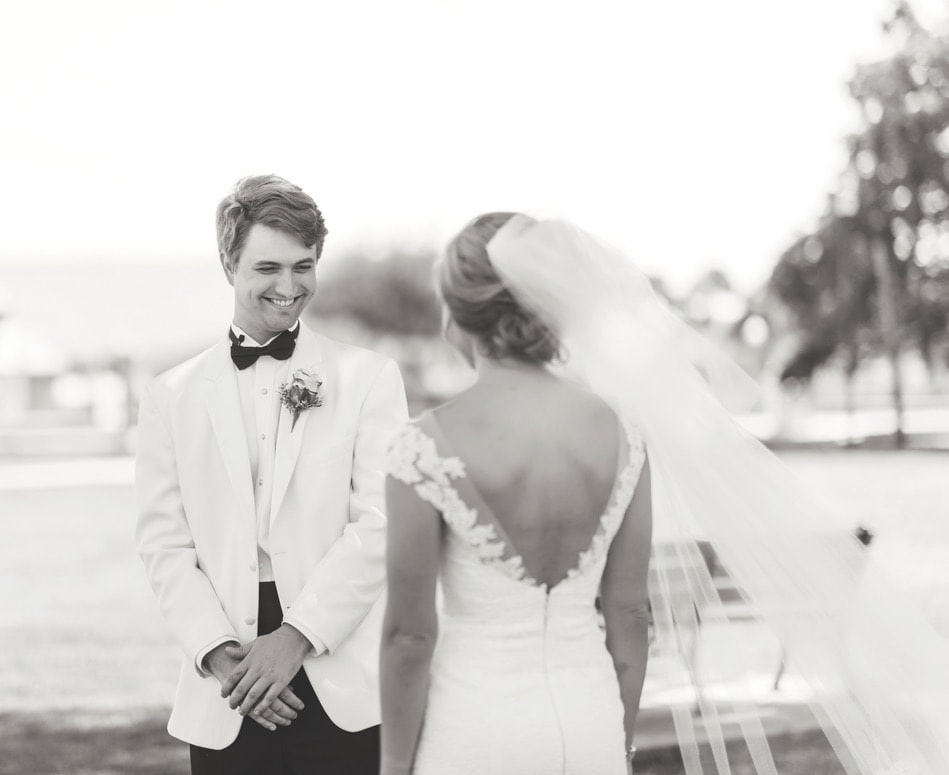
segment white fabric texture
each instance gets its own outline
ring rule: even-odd
[[[646,457],[640,435],[627,426],[627,441],[610,501],[590,544],[563,580],[549,587],[530,578],[502,528],[465,475],[465,464],[459,458],[440,452],[434,439],[412,423],[405,427],[390,450],[389,473],[414,489],[419,498],[437,508],[447,526],[440,571],[443,599],[425,717],[413,771],[415,775],[554,774],[625,774],[623,712],[617,678],[594,605],[609,547],[631,499]]]
[[[723,608],[698,542],[707,542],[734,581],[782,643],[790,670],[809,684],[812,707],[849,775],[944,775],[949,772],[949,650],[932,625],[876,571],[867,567],[866,554],[851,531],[833,528],[836,523],[774,455],[733,421],[714,393],[721,377],[739,373],[679,321],[654,294],[647,278],[621,253],[567,222],[513,216],[487,245],[490,259],[510,292],[560,334],[569,358],[566,368],[638,425],[649,448],[655,531],[650,590],[657,649],[675,653],[679,640],[693,637],[701,617],[718,616]],[[730,773],[717,704],[699,696],[697,717],[688,706],[673,708],[687,774]],[[747,721],[742,730],[753,754],[755,771],[763,775],[776,773],[759,721],[743,707]],[[697,738],[708,738],[713,760],[706,771],[698,753]]]

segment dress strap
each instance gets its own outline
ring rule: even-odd
[[[616,480],[606,509],[600,518],[597,529],[588,549],[580,553],[576,567],[567,573],[569,579],[583,574],[605,558],[613,539],[619,528],[634,494],[645,460],[645,449],[641,435],[635,425],[621,417],[621,424],[623,431],[620,435],[620,455]]]

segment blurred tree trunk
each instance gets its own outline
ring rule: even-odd
[[[896,286],[893,275],[889,249],[885,240],[878,237],[872,240],[871,249],[872,262],[877,281],[879,312],[878,317],[884,349],[891,368],[891,392],[896,423],[894,438],[896,448],[901,449],[905,447],[903,390],[900,363],[900,335]]]
[[[846,446],[851,447],[857,445],[857,439],[854,432],[854,425],[856,405],[855,396],[855,376],[859,363],[856,348],[852,348],[847,354],[847,359],[844,365],[844,400],[846,417],[847,437]]]

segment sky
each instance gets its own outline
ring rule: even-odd
[[[818,217],[846,161],[845,137],[858,124],[845,84],[855,65],[886,53],[880,25],[889,0],[665,0],[661,1],[433,0],[307,2],[40,0],[5,5],[0,26],[0,222],[0,266],[40,257],[80,261],[101,257],[213,260],[215,204],[241,175],[274,172],[299,184],[318,200],[330,228],[327,257],[357,248],[383,253],[388,245],[439,247],[474,214],[506,208],[566,216],[631,252],[645,270],[680,286],[711,267],[721,267],[746,291],[764,282],[781,251]],[[940,21],[941,0],[916,0],[923,21]]]

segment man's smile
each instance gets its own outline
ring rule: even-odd
[[[290,299],[284,299],[272,297],[263,297],[268,301],[278,307],[285,308],[292,306],[296,301],[303,297],[301,296],[297,296]]]

